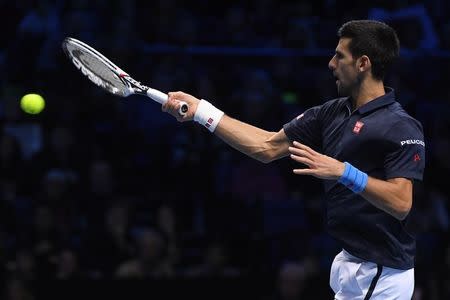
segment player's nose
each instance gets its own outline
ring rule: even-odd
[[[334,58],[336,57],[332,56],[334,57],[330,59],[330,60],[328,64],[328,68],[333,71],[336,69],[335,59]]]

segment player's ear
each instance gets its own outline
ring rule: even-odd
[[[367,55],[363,55],[357,59],[357,66],[359,71],[362,72],[366,71],[371,68],[371,63],[370,59]]]

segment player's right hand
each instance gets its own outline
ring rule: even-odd
[[[168,101],[162,105],[162,111],[167,112],[176,118],[180,122],[190,121],[193,120],[198,104],[200,101],[199,99],[189,94],[179,91],[175,92],[168,92]],[[180,101],[183,101],[187,103],[189,107],[187,112],[183,117],[178,113],[180,106]]]

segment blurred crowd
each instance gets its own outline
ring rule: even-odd
[[[240,280],[249,284],[246,291],[254,294],[243,298],[245,287],[234,291],[234,299],[289,300],[300,299],[331,299],[333,295],[328,285],[329,267],[340,246],[327,235],[324,225],[324,206],[320,180],[292,175],[295,164],[287,159],[264,165],[230,148],[203,128],[194,124],[181,124],[162,112],[158,104],[143,97],[133,96],[122,99],[106,93],[85,79],[64,56],[60,43],[67,36],[77,38],[97,49],[143,83],[166,92],[181,90],[208,100],[231,116],[268,130],[278,131],[282,125],[312,106],[336,97],[334,79],[327,66],[337,43],[337,28],[350,19],[372,18],[387,22],[397,30],[402,44],[401,58],[385,80],[386,84],[394,88],[403,107],[424,125],[427,152],[424,182],[415,183],[414,207],[408,219],[409,228],[417,237],[416,284],[414,299],[450,299],[449,193],[446,179],[450,177],[450,88],[447,81],[450,74],[450,2],[439,0],[422,2],[401,0],[361,2],[347,1],[282,1],[266,0],[238,2],[111,0],[32,0],[0,1],[0,15],[4,21],[0,44],[0,299],[11,300],[45,299],[46,291],[35,282],[65,282],[114,280],[120,286],[121,279],[154,280],[174,280],[173,288],[181,280]],[[25,114],[19,107],[20,97],[29,92],[40,93],[46,99],[46,108],[38,115]]]

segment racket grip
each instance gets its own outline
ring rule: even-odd
[[[147,96],[159,103],[163,105],[164,104],[166,103],[168,99],[168,95],[160,91],[155,89],[149,88],[147,91]]]
[[[168,99],[168,95],[160,91],[155,89],[149,88],[147,91],[147,96],[154,100],[162,105],[166,103]],[[187,103],[183,101],[180,101],[180,107],[178,113],[182,116],[186,115],[187,112],[189,108]]]

